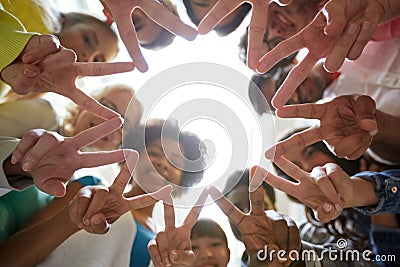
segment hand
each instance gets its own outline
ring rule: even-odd
[[[180,19],[170,12],[161,4],[153,0],[121,0],[117,1],[111,0],[102,0],[110,12],[118,27],[121,38],[125,45],[137,69],[142,72],[147,71],[148,67],[139,48],[139,45],[136,32],[132,20],[131,16],[133,9],[140,8],[149,17],[161,26],[171,32],[190,40],[194,40],[197,34],[195,30],[189,26],[183,23]]]
[[[11,162],[14,164],[21,162],[23,170],[31,173],[34,182],[37,187],[44,192],[60,197],[65,194],[65,187],[64,182],[67,182],[73,175],[77,169],[100,166],[122,161],[124,160],[124,150],[120,150],[105,152],[80,152],[81,148],[93,143],[121,127],[122,121],[120,117],[118,117],[86,130],[73,137],[65,137],[53,132],[38,129],[29,131],[24,135],[12,154]]]
[[[375,116],[375,102],[368,96],[353,96],[347,95],[338,97],[324,104],[307,104],[284,106],[277,111],[278,116],[284,118],[292,118],[297,117],[301,118],[316,119],[320,120],[320,125],[315,127],[310,128],[294,135],[289,138],[278,143],[266,151],[265,156],[269,159],[283,155],[289,151],[307,147],[312,144],[323,140],[334,154],[340,158],[355,159],[359,158],[366,150],[370,145],[374,136],[378,133],[378,128]]]
[[[245,2],[252,3],[252,15],[249,28],[249,41],[248,48],[247,63],[249,68],[255,70],[258,66],[260,51],[267,23],[269,1],[265,0],[249,0],[245,1],[241,0],[219,0],[203,19],[198,26],[198,30],[199,34],[205,34],[211,31],[221,20],[232,12]],[[274,2],[281,4],[289,4],[292,0],[280,0],[282,1],[275,0]]]
[[[131,177],[130,170],[133,170],[138,160],[138,155],[136,151],[128,151],[125,164],[111,186],[108,188],[104,186],[88,186],[81,189],[69,205],[69,218],[75,225],[91,233],[103,234],[109,231],[110,224],[114,223],[117,219],[125,213],[134,209],[139,209],[154,204],[158,201],[167,198],[170,194],[172,190],[172,186],[166,186],[155,192],[149,194],[145,194],[130,198],[124,198],[123,193]]]
[[[275,251],[282,250],[287,251],[286,256],[290,250],[295,250],[299,251],[301,247],[299,232],[295,223],[287,216],[271,210],[264,211],[264,195],[262,186],[258,186],[254,191],[250,192],[250,197],[251,209],[250,213],[246,214],[242,212],[227,199],[222,194],[219,190],[214,187],[210,187],[210,195],[221,209],[228,217],[241,233],[242,240],[251,259],[258,265],[257,257],[266,245],[269,253],[273,248]],[[283,261],[274,256],[269,266],[278,266],[289,265],[292,260]],[[254,169],[252,169],[252,175],[253,179],[260,180],[253,175],[261,175],[260,171],[254,174]]]
[[[284,192],[296,198],[305,205],[313,209],[316,218],[322,222],[328,222],[336,218],[342,213],[345,203],[349,202],[354,193],[350,178],[338,165],[331,163],[326,164],[322,167],[315,167],[310,173],[306,172],[299,167],[282,156],[274,159],[274,162],[288,175],[299,182],[294,183],[284,178],[275,175],[261,168],[264,174],[264,180],[275,188]]]
[[[149,242],[148,247],[154,266],[172,266],[184,266],[193,266],[195,258],[192,249],[190,237],[191,231],[197,220],[201,210],[207,198],[208,194],[208,190],[203,190],[198,199],[187,216],[181,227],[175,227],[175,216],[172,198],[164,204],[165,231],[162,231],[157,234],[156,238]]]
[[[120,62],[116,63],[73,63],[57,68],[41,69],[42,63],[36,65],[20,63],[14,63],[4,68],[1,74],[4,81],[10,85],[17,94],[27,94],[31,92],[54,92],[69,98],[78,105],[90,112],[104,119],[110,119],[120,115],[116,112],[102,105],[91,97],[86,94],[75,86],[75,81],[77,77],[86,76],[98,76],[131,71],[134,67],[131,62]],[[44,62],[46,67],[49,65],[46,58]]]
[[[264,73],[281,60],[303,48],[307,48],[308,52],[305,58],[290,71],[286,79],[274,97],[272,103],[274,107],[279,108],[285,104],[293,93],[307,76],[319,59],[326,58],[324,66],[328,71],[333,72],[337,71],[341,66],[346,57],[353,60],[358,58],[367,42],[369,41],[378,25],[384,16],[385,12],[385,7],[377,0],[334,0],[328,2],[323,9],[317,15],[313,21],[301,31],[287,40],[283,41],[265,55],[260,61],[257,71]]]
[[[55,68],[59,68],[70,64],[76,62],[76,55],[73,50],[64,48],[60,43],[58,38],[54,35],[46,34],[38,35],[32,36],[26,45],[24,49],[14,63],[20,62],[21,63],[34,65],[40,63],[41,71],[46,70],[50,70]],[[26,78],[29,78],[29,72],[28,75]]]

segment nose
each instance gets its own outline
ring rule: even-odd
[[[203,259],[204,260],[212,258],[213,254],[211,250],[209,248],[205,248],[201,250],[200,260],[201,259]]]

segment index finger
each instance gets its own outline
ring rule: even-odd
[[[131,18],[131,14],[132,10],[126,10],[121,14],[113,14],[121,38],[127,49],[129,54],[135,65],[140,72],[145,72],[148,70],[148,66],[139,48],[139,44],[136,32],[133,22]]]
[[[101,104],[96,100],[93,98],[89,96],[79,89],[75,87],[76,88],[72,91],[70,95],[66,94],[64,94],[65,96],[69,98],[75,103],[79,106],[91,113],[101,118],[106,119],[111,119],[115,117],[119,117],[121,115],[109,108]]]
[[[320,141],[323,140],[323,137],[319,130],[319,126],[315,126],[298,133],[297,133],[286,139],[277,143],[271,147],[266,150],[265,155],[266,159],[274,159],[286,154],[290,151],[301,149]]]
[[[175,228],[175,215],[172,197],[170,195],[167,200],[168,201],[164,201],[164,213],[165,227],[165,231],[171,230]]]
[[[216,2],[216,3],[213,7],[205,16],[201,21],[198,26],[198,30],[199,34],[205,34],[209,32],[214,29],[216,25],[240,5],[243,1],[227,0],[220,0]]]
[[[216,187],[213,186],[209,188],[209,194],[224,213],[234,224],[236,226],[238,226],[243,219],[245,218],[245,214],[242,212],[220,192]]]
[[[264,176],[264,172],[258,169],[262,167],[255,167],[251,168],[251,171],[249,179],[249,183],[250,185],[254,184],[253,180],[257,179],[255,180],[261,181],[261,182],[256,183],[258,184],[257,188],[252,188],[251,192],[250,193],[250,207],[251,205],[250,213],[252,214],[259,215],[263,215],[264,213],[264,196],[262,184],[262,180],[263,180]]]
[[[305,47],[304,38],[299,33],[281,42],[275,47],[261,58],[257,71],[260,73],[264,73],[271,69],[275,65],[283,59],[291,55],[296,52]]]
[[[75,72],[76,77],[89,76],[100,76],[120,73],[132,71],[135,66],[133,62],[92,62],[88,63],[84,62],[77,62],[72,64],[72,66]]]
[[[198,219],[200,213],[203,207],[208,196],[208,189],[207,191],[206,189],[202,191],[198,199],[187,216],[184,222],[185,225],[189,226],[189,228],[192,228],[194,226]]]
[[[178,17],[171,12],[164,6],[156,1],[143,1],[140,3],[140,7],[147,15],[150,18],[167,30],[171,32],[188,40],[194,40],[197,34],[196,30],[182,22],[179,17]]]
[[[286,78],[281,86],[277,91],[272,99],[271,103],[274,107],[278,109],[285,105],[292,95],[300,85],[307,77],[318,60],[319,59],[314,57],[309,53],[303,60],[291,69]]]
[[[248,46],[247,63],[249,68],[255,70],[258,66],[260,58],[260,51],[262,44],[265,32],[267,26],[268,8],[269,6],[268,1],[254,1],[253,3],[251,20],[249,25]]]
[[[129,151],[126,151],[125,156],[126,154],[126,162],[118,175],[115,179],[110,187],[110,191],[117,193],[115,194],[120,194],[122,195],[131,177],[131,170],[133,170],[138,160],[139,156],[137,152],[133,150]]]
[[[122,118],[120,117],[116,117],[114,118],[106,121],[98,125],[85,130],[81,132],[67,140],[67,142],[71,144],[78,149],[82,148],[95,142],[105,136],[106,136],[111,133],[120,128],[122,124]]]

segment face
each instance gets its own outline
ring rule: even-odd
[[[310,0],[299,0],[297,1],[293,1],[290,5],[284,6],[280,6],[275,3],[271,3],[269,7],[268,14],[267,28],[264,37],[262,50],[260,56],[262,56],[274,47],[280,42],[292,36],[297,33],[308,24],[312,21],[315,16],[317,12],[316,4],[310,3]]]
[[[163,28],[161,27],[147,16],[144,12],[139,9],[135,9],[132,15],[132,18],[135,28],[140,45],[145,45],[154,43],[163,31]]]
[[[189,0],[191,3],[192,8],[195,15],[198,19],[202,20],[207,13],[211,10],[218,0]],[[238,8],[222,20],[218,25],[220,27],[226,26],[232,22],[240,12],[240,9]]]
[[[61,44],[65,47],[72,49],[77,53],[77,62],[106,62],[112,60],[116,55],[118,51],[117,40],[113,38],[113,37],[107,29],[95,23],[78,23],[65,29],[58,35]]]
[[[195,266],[212,267],[210,266],[217,267],[226,267],[229,261],[230,253],[226,243],[222,240],[218,238],[203,236],[205,237],[199,237],[191,240],[192,244],[192,249],[195,255]]]
[[[185,159],[179,150],[179,145],[178,141],[168,138],[164,138],[162,145],[160,140],[156,140],[147,145],[146,149],[140,151],[139,159],[135,171],[135,177],[139,180],[140,186],[144,187],[147,192],[153,192],[170,183],[180,186],[183,173],[181,169],[184,169]],[[182,146],[180,148],[182,151]]]
[[[326,163],[333,162],[333,161],[329,156],[322,152],[317,150],[311,146],[302,149],[298,149],[287,153],[286,155],[285,153],[286,158],[288,159],[298,166],[304,170],[308,172],[311,172],[314,167],[321,166],[325,165]]]
[[[110,89],[99,101],[99,102],[117,112],[123,116],[125,115],[129,102],[132,97],[132,92],[126,90]],[[122,130],[120,129],[104,137],[93,144],[89,146],[94,149],[103,150],[113,150],[117,148],[121,145],[122,141]],[[82,110],[77,119],[75,126],[75,134],[100,124],[105,121],[104,120],[90,113],[85,110]]]

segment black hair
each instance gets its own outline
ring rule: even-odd
[[[217,25],[214,29],[219,36],[225,36],[229,34],[235,30],[241,24],[243,20],[249,12],[251,8],[251,4],[247,3],[243,3],[239,8],[239,12],[235,18],[228,24],[223,26],[219,26]],[[191,1],[189,0],[183,0],[184,5],[186,9],[188,15],[191,21],[192,21],[197,27],[202,19],[198,18],[194,12],[192,6]]]
[[[141,44],[142,47],[146,49],[154,50],[158,50],[163,48],[171,44],[175,38],[175,34],[174,34],[167,30],[163,28],[160,34],[156,39],[154,42],[146,44]],[[169,10],[172,14],[179,18],[179,14],[175,5],[171,1],[167,0],[159,0],[157,1]]]
[[[228,243],[226,235],[224,231],[219,224],[212,220],[213,219],[205,218],[201,218],[196,222],[191,231],[190,239],[192,240],[195,239],[203,237],[217,238],[223,241],[226,245],[226,247],[228,247]]]
[[[205,158],[207,153],[205,144],[195,134],[188,132],[181,132],[178,125],[177,121],[172,119],[167,120],[159,119],[153,119],[148,121],[145,125],[140,125],[133,131],[128,133],[124,139],[124,147],[134,149],[139,152],[145,149],[146,146],[157,140],[161,140],[161,137],[174,138],[178,137],[179,145],[183,147],[183,153],[186,159],[185,166],[182,171],[183,173],[180,186],[185,187],[189,187],[199,183],[202,179],[205,166]],[[186,169],[194,170],[192,171],[186,171]]]

